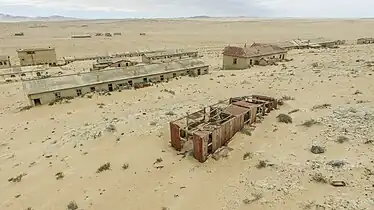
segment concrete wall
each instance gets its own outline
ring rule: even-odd
[[[50,49],[52,50],[41,50],[30,52],[22,51],[18,51],[18,56],[20,61],[20,65],[23,66],[27,66],[44,64],[55,65],[57,64],[57,59],[56,54],[54,49]]]
[[[198,53],[196,52],[192,53],[187,53],[173,54],[148,57],[144,55],[142,57],[142,62],[145,63],[158,63],[164,61],[171,61],[180,59],[188,57],[191,58],[196,58],[198,57]]]
[[[95,88],[95,91],[102,90],[109,91],[109,84],[113,85],[112,86],[113,90],[119,89],[120,87],[127,86],[131,83],[133,87],[136,84],[144,83],[145,79],[149,82],[153,82],[153,83],[165,81],[176,77],[183,76],[187,76],[189,71],[195,72],[197,76],[200,69],[200,75],[209,74],[209,67],[205,67],[203,68],[193,68],[181,70],[180,71],[161,74],[148,76],[141,76],[136,78],[130,79],[121,80],[121,81],[110,82],[94,85],[90,85],[82,87],[73,88],[38,94],[29,95],[29,99],[30,105],[35,106],[34,99],[39,99],[41,104],[47,104],[54,101],[59,98],[56,98],[55,93],[58,93],[62,98],[67,97],[77,97],[77,89],[81,90],[82,95],[92,92],[91,87]]]
[[[29,72],[24,72],[8,74],[0,74],[0,81],[15,81],[24,80],[33,79],[44,75],[48,75],[48,71],[27,71]]]
[[[357,44],[373,44],[374,42],[374,38],[369,38],[367,39],[359,39],[357,40]]]

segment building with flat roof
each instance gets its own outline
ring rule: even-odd
[[[21,66],[25,66],[40,65],[47,64],[51,66],[56,66],[57,64],[57,59],[55,49],[50,47],[48,48],[38,48],[18,49],[17,52],[20,63]]]
[[[209,65],[204,64],[202,61],[194,59],[187,59],[169,63],[159,64],[155,64],[129,67],[125,69],[114,69],[88,72],[77,74],[67,75],[35,80],[23,81],[23,88],[28,97],[30,105],[36,106],[53,102],[62,98],[75,97],[83,95],[90,92],[99,91],[111,91],[125,87],[141,87],[149,85],[153,83],[162,82],[179,76],[192,75],[199,75],[208,74],[209,69]]]
[[[147,52],[143,53],[142,58],[142,62],[145,63],[159,63],[186,58],[197,58],[198,56],[198,52],[193,50],[192,51],[188,50],[179,49],[175,49],[173,50],[157,51],[151,52]]]
[[[119,68],[132,66],[137,64],[137,62],[134,62],[129,60],[125,58],[107,58],[105,59],[98,59],[94,65],[93,63],[93,67],[92,70],[100,70],[108,68]]]
[[[8,56],[1,56],[0,54],[0,69],[6,68],[10,68],[11,66],[10,57]]]
[[[0,70],[0,82],[9,82],[26,80],[31,79],[47,77],[49,76],[48,68],[45,66],[38,66],[38,68],[32,67],[24,67],[18,66],[16,67],[15,66],[5,69]]]

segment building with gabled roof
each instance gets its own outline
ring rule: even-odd
[[[272,64],[276,61],[284,60],[288,51],[276,45],[272,44],[254,43],[250,46],[245,45],[244,47],[230,46],[225,47],[223,51],[223,69],[245,69],[250,67],[253,65],[260,65],[260,61],[262,61],[261,63],[265,65],[270,60]]]
[[[0,54],[0,69],[6,68],[10,68],[11,66],[10,57],[8,56],[1,56]]]
[[[149,52],[145,52],[142,56],[142,62],[145,63],[160,63],[168,61],[176,60],[186,58],[197,58],[199,53],[195,50],[173,49],[175,50],[165,50]]]
[[[204,64],[202,61],[194,59],[186,59],[173,62],[161,64],[156,64],[137,66],[132,66],[125,69],[120,68],[107,70],[86,72],[82,73],[59,76],[36,80],[23,81],[23,88],[27,95],[30,105],[34,106],[53,102],[62,98],[68,98],[80,96],[90,92],[93,92],[98,90],[111,91],[125,87],[143,87],[154,83],[166,81],[180,76],[191,75],[199,75],[208,74],[209,69],[209,65]]]

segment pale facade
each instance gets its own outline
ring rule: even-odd
[[[0,56],[0,69],[6,68],[10,68],[11,66],[10,57],[8,56]]]
[[[229,46],[224,49],[223,56],[223,69],[228,69],[233,70],[244,69],[249,68],[254,65],[267,65],[278,61],[285,60],[287,52],[286,50],[275,45],[267,44],[261,44],[255,43],[249,47],[245,46],[246,47],[239,47]]]
[[[374,42],[374,38],[359,38],[361,39],[357,39],[357,44],[373,44]]]
[[[56,55],[55,48],[33,48],[31,49],[23,49],[17,50],[18,55],[21,67],[22,66],[27,66],[38,65],[47,64],[51,66],[56,66],[57,64],[57,59]]]
[[[23,87],[27,94],[30,105],[35,106],[43,104],[47,104],[63,98],[69,98],[82,96],[90,92],[99,91],[112,91],[126,87],[135,87],[142,84],[162,82],[180,76],[209,74],[209,65],[205,65],[203,62],[197,62],[190,64],[180,64],[171,66],[155,64],[152,65],[128,67],[133,69],[123,70],[119,69],[113,70],[108,70],[89,72],[78,74],[53,77],[37,80],[23,81]]]

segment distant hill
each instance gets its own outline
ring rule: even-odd
[[[70,17],[59,16],[57,15],[45,17],[37,17],[19,16],[15,16],[7,14],[0,13],[0,22],[12,22],[31,21],[59,21],[72,20],[76,20],[76,18]]]
[[[193,16],[188,18],[193,18],[200,19],[213,18],[209,16]]]

